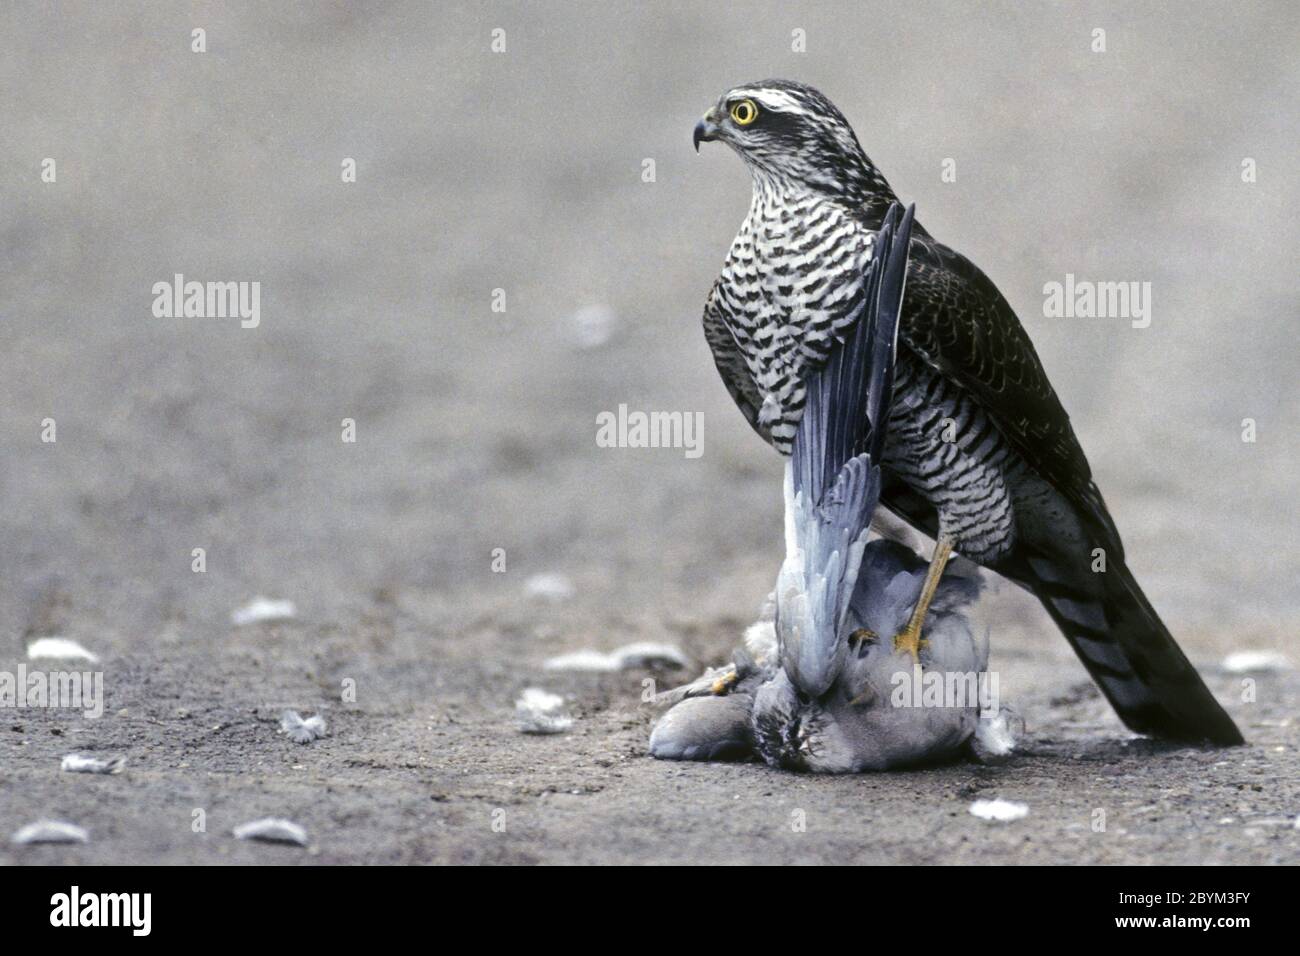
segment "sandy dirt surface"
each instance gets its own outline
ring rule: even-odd
[[[1239,648],[1297,654],[1296,363],[1296,9],[1290,4],[1057,6],[922,4],[781,6],[336,4],[6,6],[0,14],[0,494],[0,671],[15,673],[38,637],[66,636],[99,655],[107,702],[98,720],[68,709],[0,709],[0,863],[1295,862],[1300,859],[1300,678],[1291,668],[1243,676],[1221,666]],[[727,656],[770,586],[780,559],[780,460],[750,432],[719,382],[699,328],[700,307],[749,200],[744,166],[721,147],[691,152],[692,124],[728,85],[775,74],[815,83],[842,107],[873,158],[932,232],[982,265],[1021,314],[1069,411],[1146,591],[1250,741],[1231,752],[1167,747],[1127,735],[1035,603],[1008,585],[985,600],[1002,693],[1027,719],[1023,751],[1008,762],[846,778],[796,776],[755,765],[685,765],[650,760],[643,680],[666,687]],[[1152,321],[1044,318],[1042,287],[1066,277],[1152,283]],[[153,317],[153,285],[174,276],[261,283],[261,320]],[[596,415],[619,408],[703,413],[704,451],[597,447]],[[690,671],[573,675],[542,670],[549,655],[642,640],[675,643],[693,660]],[[517,733],[512,702],[529,685],[564,694],[575,725],[558,737]],[[231,827],[270,814],[305,826],[308,849],[235,842]],[[88,845],[16,847],[8,834],[51,815],[88,828]],[[294,620],[234,627],[229,615],[258,594],[296,602]],[[282,708],[326,715],[330,736],[300,747],[276,731]],[[971,801],[989,796],[1027,803],[1025,819],[996,825],[969,815]],[[127,756],[119,776],[60,773],[67,753]],[[529,596],[535,574],[566,575],[574,594],[561,602]],[[574,315],[596,306],[612,317],[607,341],[593,346]],[[190,52],[193,28],[206,29],[207,53]],[[343,159],[356,159],[357,182],[341,183]],[[1106,29],[1106,53],[1091,52],[1093,28]],[[806,31],[807,53],[791,52],[792,30]],[[57,182],[40,180],[45,157],[56,159]]]

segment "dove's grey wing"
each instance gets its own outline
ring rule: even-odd
[[[880,491],[879,464],[891,394],[898,322],[906,273],[913,209],[904,212],[895,203],[876,237],[861,313],[823,367],[809,375],[805,407],[786,471],[786,554],[777,585],[777,630],[781,643],[781,660],[792,682],[805,693],[817,698],[831,686],[845,655],[846,642],[840,633],[856,586],[861,556]]]

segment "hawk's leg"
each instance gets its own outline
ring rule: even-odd
[[[894,651],[907,651],[918,664],[920,648],[927,643],[921,638],[922,628],[926,615],[954,546],[954,537],[950,535],[942,535],[936,540],[936,545],[918,601],[906,626],[894,638]]]

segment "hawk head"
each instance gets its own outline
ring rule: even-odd
[[[756,181],[763,179],[805,186],[858,202],[877,198],[893,200],[892,191],[867,158],[850,124],[836,106],[815,88],[790,81],[766,80],[729,89],[694,127],[694,143],[698,152],[699,143],[720,140],[730,145],[748,165]]]

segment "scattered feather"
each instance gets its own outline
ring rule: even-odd
[[[1271,650],[1242,650],[1231,653],[1224,658],[1222,666],[1227,672],[1236,674],[1258,672],[1272,672],[1290,669],[1290,660],[1282,653]]]
[[[88,832],[83,828],[67,822],[43,820],[25,826],[14,833],[11,839],[14,844],[67,843],[88,843]]]
[[[554,671],[611,672],[618,669],[614,655],[592,649],[584,649],[548,658],[544,663],[544,669]]]
[[[305,846],[309,842],[304,828],[286,819],[267,817],[236,826],[232,832],[237,839]]]
[[[774,622],[770,620],[760,620],[746,628],[744,635],[744,645],[755,659],[762,661],[775,658],[778,652],[778,641]]]
[[[102,759],[75,754],[68,754],[61,761],[61,771],[76,773],[105,774],[119,774],[124,769],[126,758],[122,756],[115,757],[108,759]]]
[[[543,666],[547,670],[594,672],[612,672],[642,668],[664,668],[679,669],[688,666],[689,660],[680,649],[672,645],[649,642],[636,642],[607,653],[592,649],[585,649],[560,655],[547,659]]]
[[[318,714],[304,719],[294,710],[285,710],[282,715],[280,726],[281,731],[287,734],[295,743],[306,744],[326,735],[327,727],[324,717]]]
[[[971,814],[981,819],[1002,822],[1006,822],[1021,819],[1028,815],[1029,809],[1026,804],[1000,799],[991,800],[975,800],[968,809]]]
[[[571,599],[575,592],[574,586],[569,578],[563,574],[553,573],[540,573],[530,576],[525,582],[525,591],[529,597],[548,601],[554,603],[559,603]]]
[[[36,640],[29,645],[27,651],[28,659],[44,658],[70,660],[83,660],[93,663],[99,662],[99,658],[76,641],[61,637],[43,637]]]
[[[1005,757],[1013,753],[1018,737],[1024,732],[1024,724],[1017,714],[1003,706],[994,717],[981,717],[976,724],[973,745],[977,756],[984,760]]]
[[[243,626],[256,623],[291,619],[296,616],[296,605],[290,600],[275,600],[258,596],[246,605],[231,613],[231,623],[236,626]]]
[[[521,732],[529,734],[559,734],[572,726],[573,720],[561,711],[564,701],[562,697],[539,688],[526,688],[515,704],[516,721]]]

